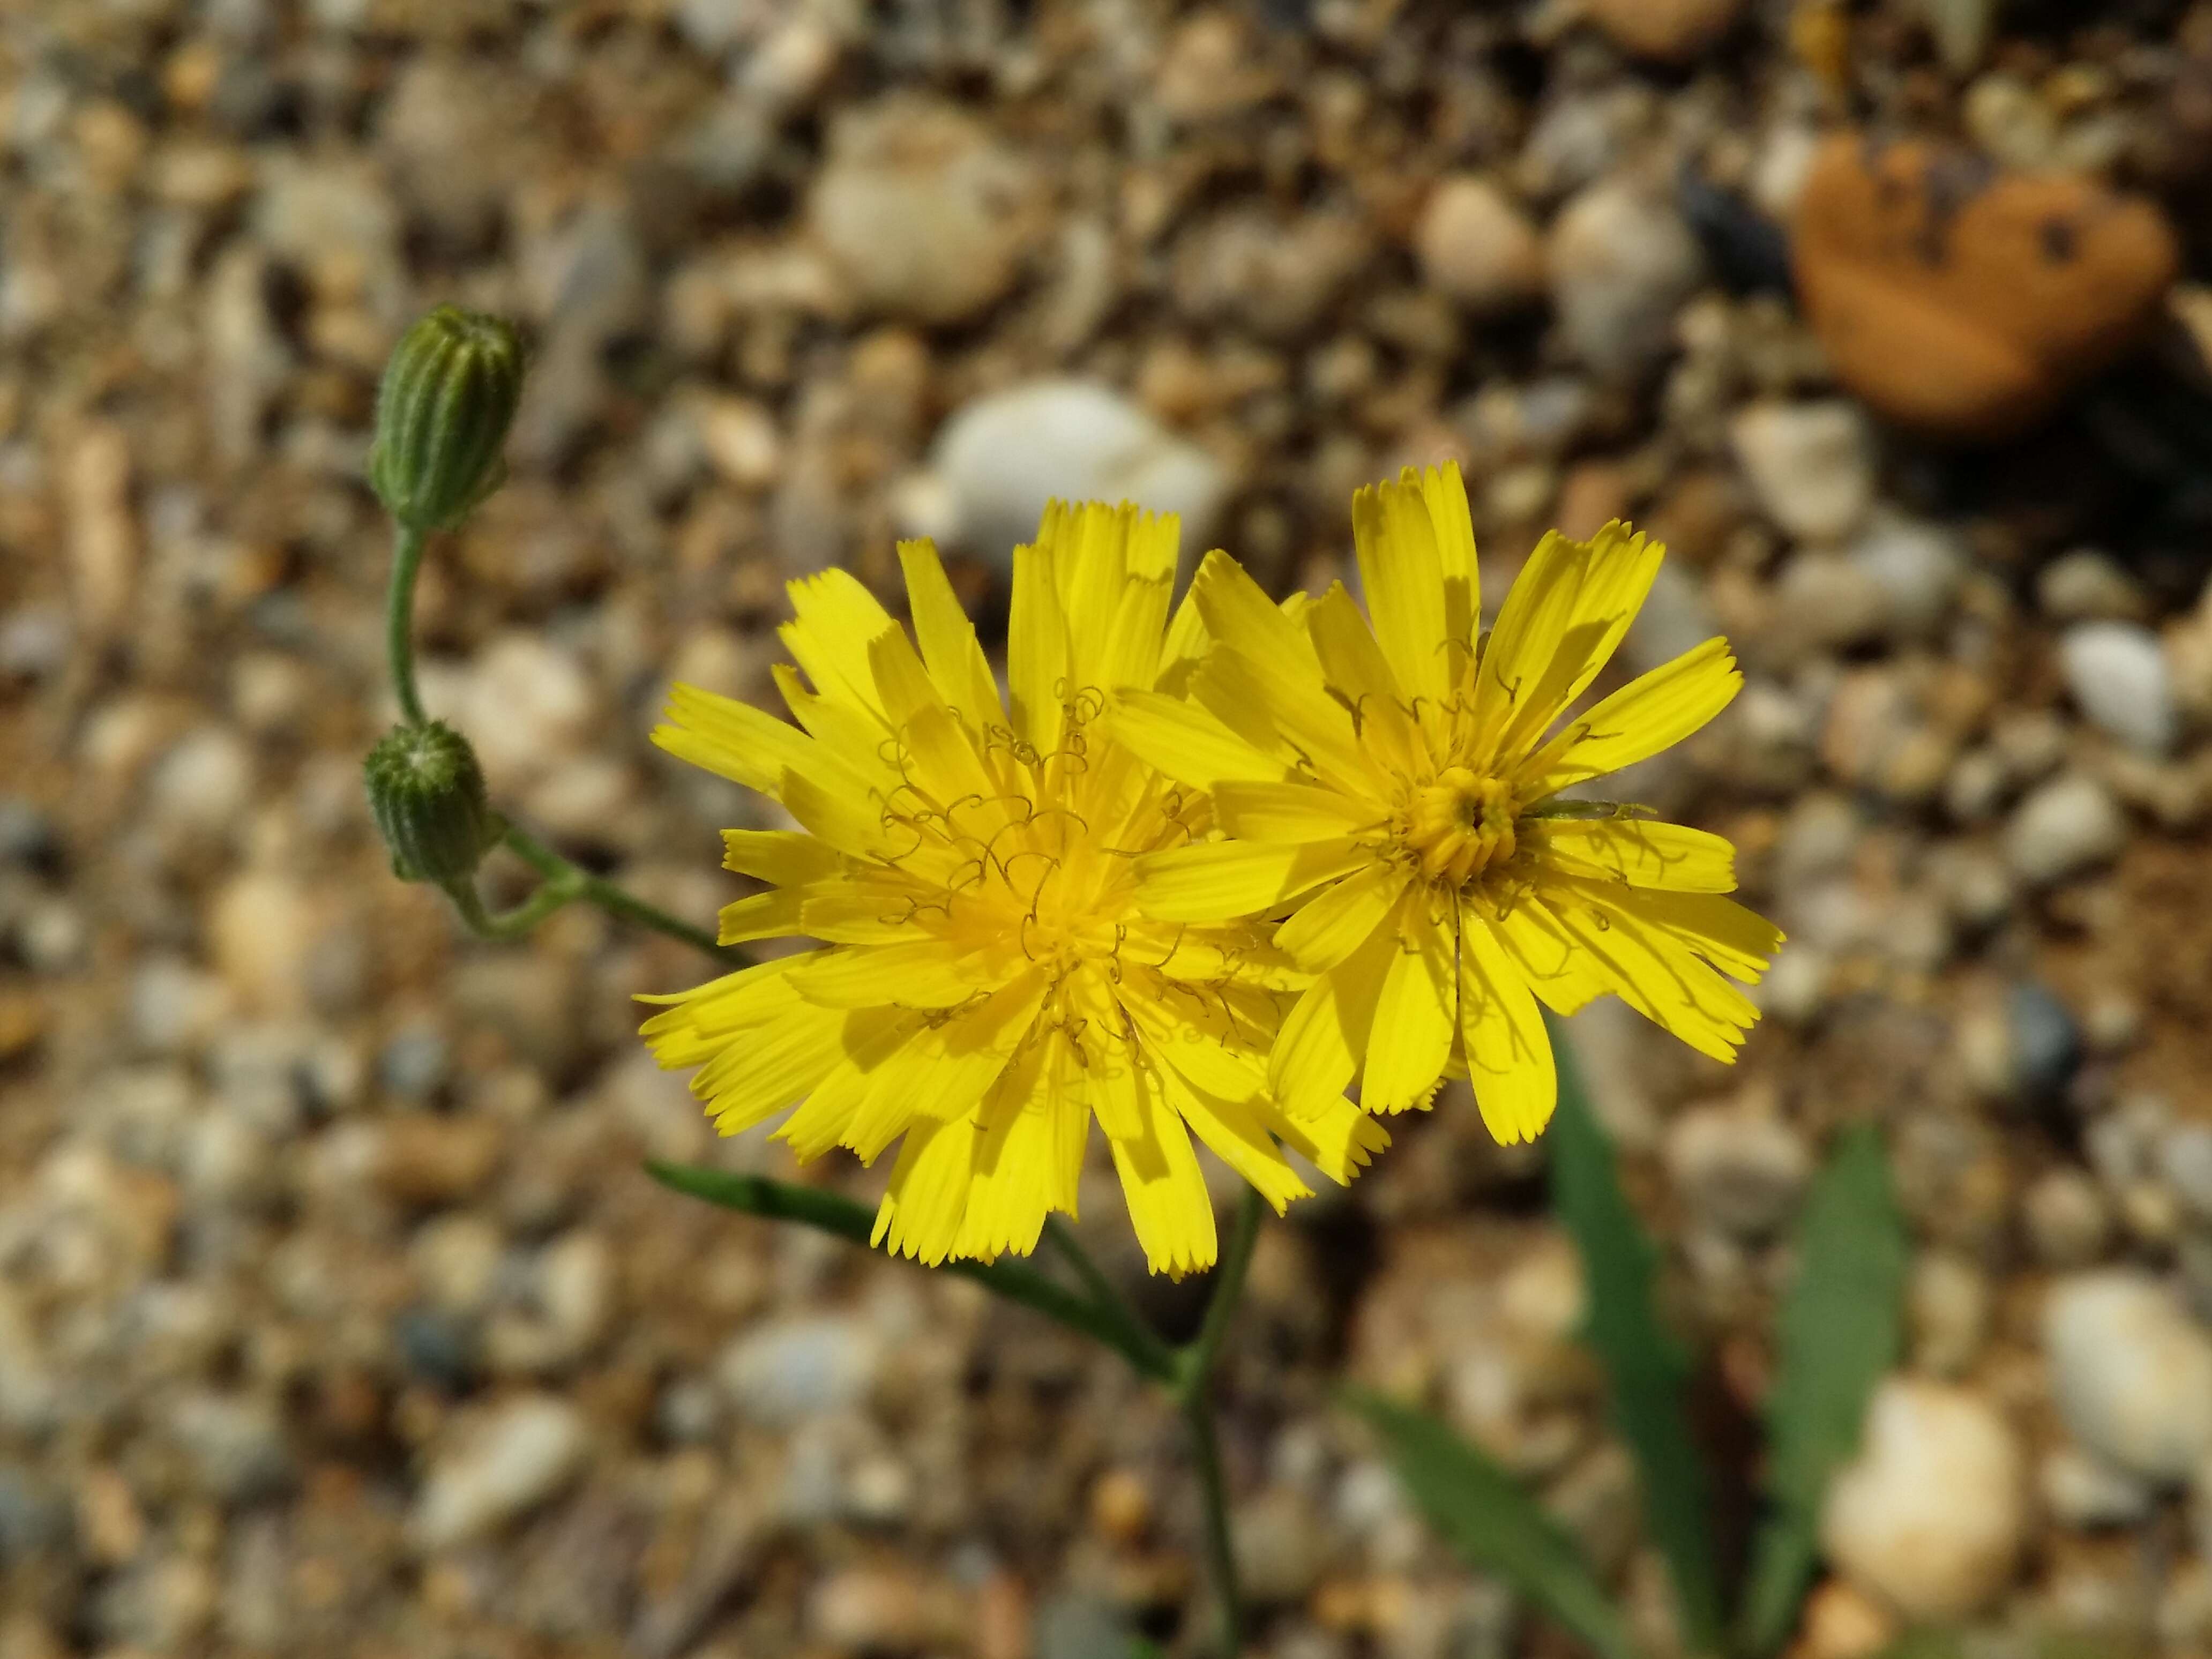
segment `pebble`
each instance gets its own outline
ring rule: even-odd
[[[2141,624],[2124,621],[2090,621],[2069,627],[2060,642],[2060,659],[2070,695],[2085,716],[2101,730],[2145,755],[2160,758],[2171,752],[2178,738],[2179,719],[2172,679],[2158,637]]]
[[[945,495],[936,522],[910,527],[966,549],[1009,571],[1012,546],[1033,540],[1048,500],[1130,500],[1150,510],[1179,515],[1185,568],[1206,547],[1231,485],[1227,474],[1206,451],[1167,430],[1113,388],[1085,380],[1047,380],[1020,385],[967,405],[946,422],[932,447],[931,469]]]
[[[228,1504],[248,1503],[281,1491],[291,1477],[292,1464],[282,1424],[274,1412],[259,1401],[209,1391],[198,1391],[179,1395],[167,1408],[170,1434],[192,1462],[204,1490]]]
[[[2061,1444],[2046,1452],[2038,1469],[2038,1487],[2047,1510],[2061,1526],[2087,1528],[2136,1525],[2148,1518],[2155,1505],[2157,1492],[2153,1484],[2075,1445]]]
[[[1938,1249],[1924,1251],[1915,1260],[1908,1290],[1908,1309],[1913,1339],[1912,1360],[1914,1370],[1941,1379],[1957,1380],[1969,1372],[1988,1336],[1992,1297],[1989,1277],[1971,1260],[1957,1251]]]
[[[1671,64],[1686,63],[1719,41],[1742,9],[1742,0],[1589,0],[1586,9],[1589,18],[1620,48],[1634,56]]]
[[[2005,857],[2015,874],[2032,885],[2051,885],[2112,860],[2124,848],[2128,837],[2127,820],[2108,788],[2085,775],[2069,773],[2039,787],[2019,805],[2005,830]]]
[[[1899,1621],[1893,1612],[1844,1580],[1829,1577],[1807,1595],[1798,1641],[1789,1650],[1793,1659],[1873,1659],[1890,1648],[1899,1634]]]
[[[450,1203],[470,1198],[483,1190],[498,1164],[505,1146],[500,1124],[483,1118],[411,1112],[395,1114],[383,1121],[374,1149],[372,1168],[376,1184],[386,1196],[400,1202],[428,1206]]]
[[[877,1333],[859,1319],[841,1314],[789,1317],[763,1324],[732,1340],[717,1365],[720,1382],[739,1415],[760,1428],[787,1429],[809,1419],[830,1416],[854,1409],[866,1401],[882,1358]]]
[[[1772,1233],[1792,1215],[1811,1176],[1812,1160],[1802,1138],[1788,1124],[1767,1114],[1723,1103],[1682,1112],[1668,1127],[1662,1152],[1671,1177],[1692,1214],[1741,1237],[1759,1237]]]
[[[212,963],[242,1007],[249,1012],[280,1015],[303,1012],[309,1000],[308,964],[327,923],[326,908],[290,876],[272,871],[257,871],[236,876],[216,894],[210,910],[207,930]]]
[[[988,129],[952,105],[920,97],[896,95],[841,114],[831,124],[827,161],[816,179],[808,205],[809,223],[866,309],[929,325],[953,324],[977,315],[1006,292],[1019,271],[1029,216],[1022,210],[1030,183],[1026,167],[996,143]]]
[[[553,1497],[580,1472],[589,1454],[589,1431],[580,1411],[562,1398],[531,1393],[509,1399],[455,1433],[434,1455],[409,1519],[409,1537],[422,1550],[437,1552],[477,1539]]]
[[[1250,1602],[1258,1606],[1283,1606],[1304,1601],[1310,1595],[1331,1563],[1330,1542],[1314,1506],[1297,1491],[1277,1485],[1235,1506],[1233,1527],[1240,1581]]]
[[[2188,1479],[2212,1449],[2212,1335],[2191,1319],[2168,1289],[2142,1272],[2117,1268],[2072,1275],[2054,1284],[2044,1309],[2043,1340],[2055,1401],[2066,1425],[2087,1449],[2153,1481],[2172,1484]]]
[[[1804,313],[1844,383],[1882,416],[1941,437],[1978,441],[2002,438],[2032,425],[2081,380],[2112,361],[2150,325],[2179,264],[2176,236],[2159,207],[2148,199],[2114,191],[2088,175],[2004,170],[1979,155],[1911,142],[1882,144],[1856,132],[1838,132],[1819,151],[1801,195],[1792,230],[1793,264]]]
[[[1339,211],[1310,211],[1289,216],[1256,207],[1234,209],[1217,214],[1179,240],[1173,268],[1173,288],[1178,307],[1194,321],[1239,323],[1267,340],[1290,342],[1315,328],[1374,253],[1372,234],[1363,221]]]
[[[2194,1121],[2172,1127],[2160,1139],[2157,1152],[2159,1172],[2191,1215],[2200,1223],[2212,1224],[2212,1125]]]
[[[1480,316],[1509,312],[1543,295],[1545,276],[1542,240],[1528,216],[1498,185],[1479,174],[1454,174],[1439,180],[1428,197],[1414,234],[1414,249],[1426,283]]]
[[[1832,1482],[1822,1506],[1820,1533],[1824,1551],[1844,1575],[1914,1622],[1948,1623],[1970,1616],[2010,1581],[2027,1523],[2021,1451],[2011,1425],[1978,1395],[1960,1387],[1895,1376],[1881,1385],[1869,1407],[1859,1455]]]
[[[1840,543],[1859,526],[1873,501],[1875,482],[1875,458],[1872,433],[1856,406],[1838,399],[1797,404],[1770,401],[1753,404],[1736,415],[1729,425],[1732,446],[1759,503],[1770,519],[1793,538],[1820,543]]]
[[[1562,336],[1571,350],[1602,380],[1625,385],[1638,381],[1657,368],[1674,349],[1674,316],[1703,280],[1703,259],[1695,239],[1662,191],[1634,180],[1614,177],[1588,185],[1566,203],[1551,228],[1546,247],[1547,269]]]
[[[1960,537],[1947,527],[1876,507],[1864,531],[1850,547],[1847,556],[1881,597],[1881,631],[1892,643],[1934,638],[1951,614],[1967,569],[1967,553]]]
[[[500,1310],[485,1330],[485,1357],[495,1371],[514,1374],[544,1374],[562,1371],[580,1361],[604,1337],[616,1314],[616,1271],[613,1254],[603,1235],[580,1228],[559,1237],[543,1249],[533,1264],[521,1306]]]
[[[2051,620],[2063,623],[2096,621],[2141,622],[2148,612],[2148,602],[2139,584],[2108,555],[2094,548],[2081,548],[2052,559],[2037,575],[2035,592],[2039,609]]]

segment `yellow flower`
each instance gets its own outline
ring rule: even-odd
[[[1224,840],[1157,854],[1141,866],[1140,900],[1152,914],[1197,922],[1287,911],[1273,942],[1316,977],[1285,1023],[1271,1062],[1278,1096],[1335,1095],[1364,1064],[1363,1105],[1386,1113],[1429,1103],[1440,1076],[1463,1057],[1490,1132],[1509,1145],[1540,1133],[1556,1103],[1553,1061],[1537,1000],[1564,1014],[1609,991],[1704,1054],[1731,1060],[1757,1010],[1722,974],[1754,983],[1783,936],[1734,901],[1733,849],[1721,836],[1559,795],[1686,738],[1728,705],[1742,682],[1723,640],[1711,640],[1559,724],[1613,653],[1647,594],[1664,550],[1614,522],[1586,544],[1547,535],[1504,599],[1494,629],[1480,641],[1476,556],[1465,490],[1454,465],[1358,491],[1352,501],[1356,551],[1372,625],[1342,586],[1278,607],[1225,556],[1208,556],[1192,593],[1213,644],[1182,698],[1156,689],[1121,694],[1110,722],[1117,736],[1176,778],[1211,793]]]
[[[1161,922],[1136,903],[1135,857],[1208,833],[1210,806],[1110,738],[1098,720],[1114,687],[1179,687],[1203,635],[1188,603],[1164,641],[1177,544],[1174,517],[1054,503],[1034,545],[1016,549],[1009,648],[1012,715],[931,545],[901,545],[918,647],[854,578],[836,569],[794,583],[784,641],[802,672],[777,670],[796,727],[747,705],[680,685],[654,740],[673,753],[780,800],[799,830],[726,831],[727,867],[770,885],[722,911],[723,943],[803,933],[825,943],[682,993],[643,1029],[661,1065],[702,1067],[690,1085],[726,1134],[799,1105],[776,1133],[804,1160],[842,1145],[868,1162],[902,1136],[875,1239],[927,1263],[1033,1249],[1048,1211],[1073,1212],[1091,1115],[1103,1127],[1139,1238],[1154,1270],[1180,1275],[1216,1259],[1213,1214],[1192,1133],[1280,1209],[1309,1190],[1275,1139],[1343,1182],[1388,1139],[1351,1102],[1305,1091],[1295,1113],[1269,1097],[1266,1060],[1283,1011],[1307,981],[1251,922]]]

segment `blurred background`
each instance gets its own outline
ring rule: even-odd
[[[362,480],[377,373],[406,321],[442,300],[514,316],[535,345],[506,489],[431,551],[419,605],[426,702],[474,738],[500,805],[567,852],[695,919],[736,896],[714,834],[762,806],[646,742],[671,679],[769,702],[785,578],[840,562],[891,595],[895,535],[939,537],[989,640],[1001,636],[1007,553],[1048,495],[1135,496],[1285,591],[1345,573],[1351,489],[1414,460],[1466,467],[1492,604],[1540,532],[1632,516],[1673,551],[1623,669],[1729,633],[1749,680],[1727,718],[1635,781],[1641,799],[1737,842],[1747,897],[1790,932],[1741,1065],[1715,1067],[1604,1003],[1574,1022],[1585,1066],[1698,1353],[1723,1525],[1745,1516],[1789,1226],[1835,1125],[1879,1121],[1913,1233],[1908,1357],[1829,1512],[1798,1659],[1863,1659],[1911,1623],[1964,1625],[1990,1656],[2079,1638],[2110,1651],[2212,1653],[2212,608],[2199,601],[2212,551],[2212,9],[2151,0],[15,0],[0,6],[0,1656],[1127,1659],[1131,1635],[1196,1650],[1197,1518],[1177,1419],[1110,1358],[962,1284],[673,1198],[637,1171],[645,1154],[783,1171],[758,1134],[721,1145],[635,1042],[632,997],[699,977],[684,951],[574,908],[511,948],[468,943],[434,894],[392,880],[362,799],[360,757],[391,716],[379,637],[389,529]],[[1279,1659],[1479,1659],[1565,1649],[1429,1535],[1328,1390],[1346,1376],[1423,1397],[1540,1492],[1668,1651],[1662,1583],[1577,1328],[1577,1267],[1543,1203],[1543,1148],[1504,1154],[1451,1094],[1360,1181],[1267,1227],[1225,1373],[1226,1445],[1261,1652]],[[1169,1329],[1191,1328],[1204,1286],[1146,1280],[1108,1177],[1083,1231]],[[871,1198],[879,1179],[834,1158],[808,1176]]]

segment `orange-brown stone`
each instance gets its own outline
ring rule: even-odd
[[[1844,134],[1825,143],[1807,179],[1793,228],[1793,262],[1802,306],[1843,381],[1881,415],[1933,435],[1972,441],[2004,437],[2032,424],[2075,385],[2124,351],[2154,319],[2179,262],[2175,234],[2158,206],[2075,173],[2005,171],[1975,154],[1915,142],[1883,145]]]

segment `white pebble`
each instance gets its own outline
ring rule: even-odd
[[[2045,1455],[2039,1469],[2039,1488],[2051,1517],[2063,1526],[2081,1528],[2134,1525],[2147,1518],[2156,1502],[2155,1488],[2149,1483],[2076,1445],[2061,1444]]]
[[[2118,804],[2102,784],[2086,775],[2069,773],[2039,787],[2021,802],[2006,829],[2006,858],[2016,874],[2033,884],[2052,884],[2114,859],[2125,846],[2129,826]]]
[[[590,1449],[587,1426],[577,1407],[553,1395],[537,1394],[514,1397],[475,1424],[434,1461],[410,1518],[410,1534],[419,1547],[433,1552],[477,1538],[550,1498],[579,1472]]]
[[[1151,511],[1179,514],[1186,563],[1204,547],[1229,487],[1224,470],[1206,451],[1170,432],[1118,392],[1097,382],[1058,379],[1030,382],[988,397],[963,409],[945,425],[932,450],[932,470],[945,489],[942,534],[1006,568],[1014,545],[1033,540],[1048,500],[1129,500]]]
[[[2172,674],[2158,638],[2144,627],[2121,620],[2081,623],[2068,629],[2061,642],[2061,659],[2069,692],[2082,714],[2101,730],[2147,756],[2161,757],[2171,751],[2178,737],[2179,718]]]
[[[1811,1158],[1802,1137],[1784,1121],[1729,1104],[1697,1108],[1682,1114],[1669,1127],[1662,1152],[1669,1173],[1693,1216],[1740,1237],[1756,1237],[1771,1232],[1792,1214],[1811,1173]]]
[[[786,1429],[811,1418],[831,1415],[861,1404],[872,1383],[880,1357],[879,1340],[865,1324],[849,1316],[825,1315],[786,1319],[764,1324],[734,1339],[724,1352],[718,1368],[720,1382],[740,1415],[765,1428]]]
[[[1430,194],[1414,234],[1414,248],[1426,283],[1480,314],[1510,309],[1542,293],[1544,273],[1542,252],[1537,233],[1518,205],[1492,181],[1477,175],[1456,174],[1440,180]]]
[[[2056,1403],[2069,1430],[2090,1449],[2154,1481],[2177,1482],[2185,1480],[2212,1450],[2212,1339],[2166,1288],[2145,1274],[2124,1268],[2070,1276],[2053,1287],[2045,1307],[2043,1336]]]
[[[2026,1522],[2021,1452],[2009,1423],[1979,1396],[1962,1388],[1894,1377],[1883,1384],[1870,1405],[1858,1457],[1831,1485],[1823,1507],[1820,1534],[1827,1554],[1844,1574],[1915,1622],[1949,1622],[1966,1617],[2002,1589],[2012,1575]]]
[[[1655,368],[1672,349],[1674,314],[1703,278],[1703,260],[1696,240],[1663,194],[1625,179],[1606,179],[1584,188],[1565,206],[1552,228],[1547,250],[1547,272],[1561,331],[1574,351],[1600,378],[1614,382],[1635,382]]]
[[[1730,433],[1735,452],[1763,512],[1792,537],[1814,542],[1839,543],[1858,527],[1872,503],[1875,482],[1874,441],[1865,417],[1856,404],[1839,400],[1795,404],[1770,401],[1753,404],[1735,416]]]

